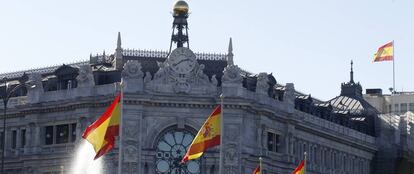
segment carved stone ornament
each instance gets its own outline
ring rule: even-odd
[[[151,81],[152,77],[151,73],[150,72],[146,72],[144,79],[144,83],[146,83],[150,81]]]
[[[124,78],[130,78],[139,79],[144,77],[144,73],[141,71],[142,67],[140,63],[136,60],[128,60],[124,65],[124,70],[122,71],[123,77]]]
[[[218,81],[216,75],[213,75],[211,79],[211,83],[216,86],[218,85]]]
[[[37,73],[31,73],[33,74],[29,74],[28,78],[29,76],[28,84],[34,87],[35,88],[42,87],[42,79],[41,74]]]
[[[240,68],[236,65],[229,65],[231,66],[227,66],[224,70],[224,73],[222,79],[222,83],[225,84],[238,84],[242,85],[243,78],[240,76],[241,72]]]
[[[172,51],[172,52],[166,61],[161,63],[158,63],[159,69],[154,75],[153,80],[145,79],[145,89],[150,90],[156,92],[168,93],[175,92],[173,93],[196,94],[211,94],[216,92],[217,88],[213,83],[211,83],[208,77],[204,72],[205,65],[199,65],[196,59],[196,55],[189,49],[184,47],[180,47]]]
[[[79,73],[76,79],[78,83],[78,87],[91,87],[95,85],[94,79],[91,66],[87,65],[83,65],[79,67]]]
[[[136,121],[128,121],[126,122],[125,123],[125,135],[126,139],[133,139],[135,140],[138,135],[138,130],[137,123],[134,122]]]
[[[294,84],[292,83],[287,83],[285,87],[285,89],[284,100],[288,103],[292,105],[294,105],[295,96],[294,95],[295,90],[294,88]]]
[[[236,144],[227,144],[226,146],[225,144],[224,155],[224,165],[227,166],[237,166],[239,161],[238,159],[237,146]]]
[[[268,93],[269,85],[268,83],[269,81],[267,73],[259,73],[258,77],[257,75],[256,91],[258,93],[262,94],[266,94]]]
[[[31,73],[33,74],[29,74],[29,79],[27,83],[30,87],[26,89],[28,89],[27,97],[29,103],[36,103],[40,101],[40,99],[44,92],[43,88],[42,79],[41,75],[37,73]]]
[[[136,162],[138,158],[137,158],[138,153],[137,148],[132,145],[127,145],[129,146],[126,146],[123,153],[124,153],[124,161],[127,162]]]
[[[229,125],[226,130],[225,136],[227,141],[237,142],[239,138],[239,135],[240,131],[238,127],[239,126],[233,125]]]

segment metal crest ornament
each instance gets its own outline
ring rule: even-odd
[[[190,72],[195,68],[196,62],[196,55],[189,49],[184,47],[180,47],[174,50],[173,50],[167,61],[168,61],[168,63],[174,72],[180,74],[186,74]]]

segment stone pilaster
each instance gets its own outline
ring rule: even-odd
[[[120,160],[119,170],[124,174],[130,174],[141,173],[141,148],[141,130],[140,132],[142,121],[142,116],[141,107],[136,106],[128,108],[128,106],[124,105],[124,111],[122,117],[122,123],[121,127],[122,129],[121,134],[121,138],[120,153],[122,153]]]
[[[29,79],[28,83],[29,87],[27,89],[27,97],[28,103],[36,103],[40,101],[42,94],[43,96],[44,91],[42,82],[41,75],[37,73],[33,73],[29,75]]]

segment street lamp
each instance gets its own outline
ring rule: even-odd
[[[3,110],[3,135],[2,148],[1,167],[1,173],[3,174],[5,173],[4,168],[5,149],[6,139],[6,124],[7,106],[8,102],[11,97],[14,93],[15,92],[22,87],[28,85],[25,83],[20,83],[17,85],[11,88],[8,85],[7,80],[9,80],[5,77],[3,78],[4,88],[4,93],[2,97],[4,107]],[[32,89],[34,87],[33,85]]]

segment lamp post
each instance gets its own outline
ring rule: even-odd
[[[5,77],[3,78],[4,88],[4,93],[2,97],[4,109],[3,107],[3,127],[2,148],[1,167],[1,173],[3,174],[5,173],[4,168],[5,149],[6,139],[6,121],[7,109],[7,105],[9,100],[16,90],[21,88],[22,87],[27,85],[24,83],[20,83],[17,85],[9,89],[8,82],[7,84],[8,79]]]

